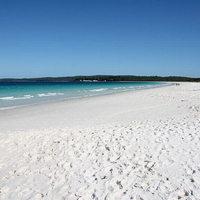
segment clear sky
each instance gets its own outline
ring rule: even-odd
[[[200,0],[0,0],[0,78],[46,77],[50,76],[57,77],[62,76],[85,75],[143,75],[200,77]]]

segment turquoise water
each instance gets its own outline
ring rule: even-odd
[[[146,89],[155,87],[159,87],[164,85],[167,83],[149,82],[0,82],[0,109],[6,109],[20,106],[50,102],[54,101],[71,100],[69,99],[84,98],[89,97],[109,94],[122,92],[134,90]]]

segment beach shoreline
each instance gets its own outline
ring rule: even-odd
[[[129,111],[129,106],[132,102],[127,101],[126,94],[128,98],[132,98],[136,95],[138,98],[141,96],[148,90],[153,91],[160,88],[172,86],[173,82],[171,85],[166,85],[153,88],[144,89],[129,91],[125,91],[117,93],[107,94],[82,98],[63,100],[33,104],[29,104],[22,106],[3,109],[0,110],[0,119],[2,123],[0,125],[0,129],[4,131],[15,130],[21,130],[20,126],[25,130],[27,129],[48,128],[49,126],[54,127],[58,127],[59,121],[62,121],[66,116],[68,120],[65,120],[65,124],[63,121],[63,125],[65,127],[70,126],[68,127],[74,126],[74,123],[71,120],[70,114],[74,115],[78,118],[79,113],[84,112],[84,119],[88,117],[88,121],[92,121],[95,126],[94,118],[100,114],[102,116],[98,118],[104,118],[101,108],[98,104],[103,104],[107,107],[103,109],[109,111],[110,107],[109,107],[113,102],[112,110],[110,110],[110,113],[115,113],[115,104],[121,104],[120,112],[123,112],[124,110]],[[85,123],[81,123],[82,119],[81,117],[80,119],[76,119],[77,122],[75,126],[79,123],[84,127],[90,126],[90,124]],[[56,123],[49,123],[49,112],[51,116],[57,115],[51,121]],[[92,105],[92,110],[96,110],[91,117],[87,115],[90,111]],[[139,101],[137,98],[137,106],[134,106],[136,110],[142,106],[139,105]],[[108,119],[103,121],[103,123],[109,123],[114,121]],[[42,126],[42,122],[47,122],[47,126]],[[41,115],[43,116],[41,120],[36,120]],[[30,123],[30,119],[35,123]],[[19,122],[15,123],[17,119]],[[110,101],[109,105],[106,104]],[[156,103],[155,101],[155,106],[157,106]],[[12,123],[16,125],[11,125]],[[62,113],[65,112],[65,114]],[[96,124],[99,125],[99,123]],[[62,127],[62,125],[59,126]]]
[[[71,100],[78,99],[95,97],[130,91],[140,90],[153,88],[166,86],[171,83],[159,82],[149,82],[151,84],[147,84],[148,82],[136,82],[140,84],[136,84],[135,82],[129,82],[97,82],[93,83],[89,82],[90,83],[74,82],[63,82],[67,85],[60,85],[60,82],[48,82],[36,83],[28,82],[23,83],[19,82],[15,83],[11,82],[1,85],[3,90],[0,99],[0,110],[14,109],[23,107],[32,106],[43,104],[54,103]]]
[[[139,90],[101,96],[24,107],[0,111],[1,161],[1,193],[2,199],[110,199],[180,199],[200,199],[200,157],[199,153],[200,113],[200,83],[182,83],[178,86],[174,85],[144,90]]]

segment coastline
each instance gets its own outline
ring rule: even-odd
[[[175,85],[144,90],[138,90],[108,95],[45,104],[0,111],[1,159],[1,193],[2,199],[63,199],[96,199],[170,199],[183,198],[200,199],[200,161],[199,150],[200,114],[200,83],[181,83],[180,87]]]
[[[25,130],[34,129],[49,128],[76,127],[83,127],[99,125],[104,124],[127,122],[127,120],[131,122],[132,115],[128,114],[126,118],[126,112],[128,112],[140,109],[144,109],[143,106],[153,106],[157,107],[159,103],[164,103],[159,101],[152,102],[152,104],[147,102],[142,96],[148,94],[152,91],[166,87],[170,87],[173,85],[164,85],[157,87],[130,91],[126,91],[96,96],[92,96],[83,98],[79,98],[41,103],[16,107],[10,109],[6,109],[0,110],[0,118],[1,122],[0,126],[0,130],[4,131],[15,130]],[[120,115],[120,113],[125,113],[118,119],[111,119],[111,115]],[[137,105],[132,105],[131,99],[135,98],[136,98]],[[139,101],[143,98],[143,102]],[[101,103],[104,107],[102,109]],[[132,108],[130,110],[130,104]],[[82,119],[85,121],[82,123]],[[106,112],[101,112],[104,110]]]
[[[125,82],[91,82],[66,82],[61,84],[60,82],[45,82],[39,83],[27,82],[23,83],[19,82],[12,82],[0,84],[0,87],[2,91],[0,99],[0,111],[3,110],[24,107],[37,105],[69,100],[86,98],[111,94],[124,92],[129,91],[139,90],[158,87],[162,87],[171,83],[157,82]],[[146,83],[150,83],[149,85]]]

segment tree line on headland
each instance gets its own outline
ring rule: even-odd
[[[15,78],[0,79],[0,82],[60,82],[79,81],[114,81],[112,82],[121,81],[153,81],[172,82],[200,82],[200,78],[181,77],[177,76],[170,76],[166,77],[156,76],[141,76],[121,75],[117,76],[107,75],[96,75],[92,76],[81,76],[61,77],[51,77],[35,78],[31,78],[13,79]]]

